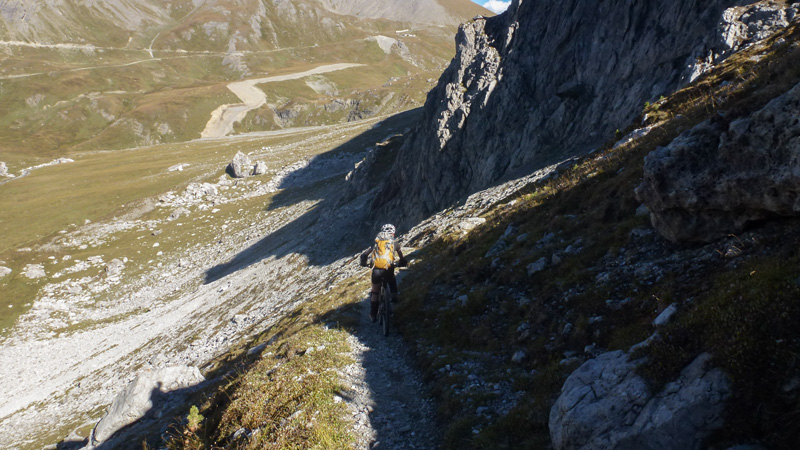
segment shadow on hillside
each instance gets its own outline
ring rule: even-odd
[[[369,246],[371,231],[366,223],[368,213],[367,208],[355,201],[342,206],[336,206],[346,188],[345,175],[363,155],[364,149],[373,146],[388,136],[411,127],[420,116],[422,110],[416,109],[387,118],[379,126],[371,129],[330,151],[312,158],[307,165],[286,177],[278,187],[283,190],[276,195],[266,209],[280,215],[280,209],[308,200],[319,200],[313,208],[264,237],[225,263],[212,267],[206,272],[205,283],[209,284],[270,257],[281,258],[291,254],[301,254],[308,258],[308,264],[319,266],[326,265]]]

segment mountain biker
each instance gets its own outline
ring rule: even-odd
[[[371,289],[370,320],[376,322],[381,285],[384,280],[389,284],[393,302],[397,302],[398,298],[397,284],[394,272],[396,257],[398,267],[405,267],[407,262],[401,251],[400,244],[396,242],[394,238],[396,229],[392,224],[385,224],[375,239],[375,244],[363,252],[360,256],[360,265],[367,268],[367,261],[371,256],[373,268],[371,278],[372,285]]]

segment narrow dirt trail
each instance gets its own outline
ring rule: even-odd
[[[391,330],[389,337],[384,337],[377,323],[371,323],[367,316],[369,311],[369,297],[365,297],[361,303],[362,308],[359,322],[350,340],[356,362],[347,368],[345,375],[350,391],[344,394],[353,417],[354,431],[357,438],[355,449],[437,449],[438,441],[433,403],[426,391],[420,374],[412,365],[401,337]]]
[[[218,138],[226,136],[232,132],[234,124],[244,119],[249,112],[266,104],[267,100],[265,93],[255,86],[260,84],[298,79],[313,75],[342,70],[363,65],[363,64],[340,63],[340,64],[323,65],[307,71],[291,74],[254,79],[230,83],[227,87],[243,101],[239,104],[230,104],[222,105],[213,111],[209,121],[201,134],[201,138]]]

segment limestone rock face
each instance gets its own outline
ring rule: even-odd
[[[664,236],[673,241],[707,242],[739,231],[750,222],[774,215],[795,216],[800,214],[800,122],[796,119],[800,113],[800,83],[750,116],[731,120],[720,117],[704,122],[680,136],[667,146],[656,150],[645,158],[643,182],[636,189],[637,198],[648,207],[654,227]]]
[[[249,157],[241,152],[237,152],[232,161],[228,166],[227,170],[230,175],[235,178],[243,178],[249,176],[252,172],[253,165]]]
[[[644,380],[634,372],[638,361],[629,361],[627,354],[617,351],[603,354],[585,363],[569,377],[562,388],[561,395],[551,410],[549,424],[553,447],[558,450],[577,449],[585,450],[594,449],[650,449],[669,450],[700,449],[704,439],[713,431],[722,426],[725,401],[730,395],[730,381],[721,370],[707,368],[711,355],[702,354],[683,370],[677,380],[668,384],[657,394],[650,393]]]
[[[138,373],[135,379],[121,392],[114,399],[108,410],[92,431],[90,439],[90,446],[95,446],[107,440],[118,430],[140,419],[153,410],[158,408],[164,401],[164,395],[173,391],[190,387],[200,383],[205,380],[197,367],[181,366],[172,366],[159,369],[146,369]]]
[[[723,53],[720,24],[725,10],[743,2],[732,0],[649,2],[569,0],[557,2],[515,0],[504,14],[487,19],[479,18],[461,26],[456,38],[456,55],[425,102],[422,119],[406,141],[386,181],[372,204],[374,217],[406,225],[414,224],[456,201],[508,177],[526,173],[597,148],[640,113],[645,101],[653,101],[688,82],[691,75],[703,70],[694,66],[708,54],[714,64]],[[730,16],[731,25],[745,16],[744,12]],[[351,182],[354,189],[362,185],[354,176]],[[747,33],[749,40],[759,33]],[[758,20],[747,22],[756,27]]]

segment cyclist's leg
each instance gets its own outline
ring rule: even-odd
[[[373,269],[371,277],[372,287],[371,287],[370,310],[370,318],[373,323],[377,320],[377,316],[381,284],[382,278],[382,274],[383,270],[379,269]]]
[[[397,281],[394,272],[394,268],[393,268],[389,270],[388,269],[386,275],[387,279],[390,289],[393,303],[398,301],[398,290]]]

